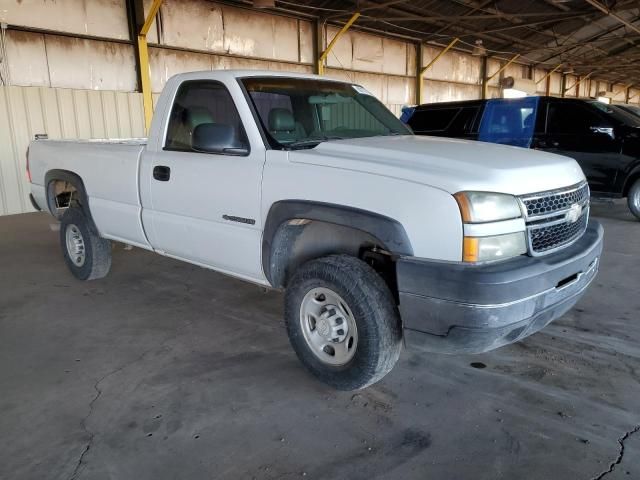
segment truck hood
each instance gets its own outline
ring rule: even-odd
[[[561,188],[581,182],[586,178],[574,159],[540,151],[481,142],[435,137],[406,135],[408,136],[383,136],[323,142],[313,149],[290,151],[291,162],[313,164],[385,176],[423,184],[444,190],[452,194],[461,191],[489,191],[519,195]]]

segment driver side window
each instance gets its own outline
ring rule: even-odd
[[[169,118],[164,149],[176,151],[195,151],[193,147],[193,134],[197,127],[204,125],[214,125],[230,127],[238,139],[242,142],[246,142],[246,137],[242,124],[231,95],[223,84],[212,81],[186,81],[179,87]]]
[[[569,103],[551,103],[549,106],[547,120],[547,132],[553,134],[575,134],[584,135],[593,134],[592,127],[610,127],[611,125],[596,112],[584,105]]]

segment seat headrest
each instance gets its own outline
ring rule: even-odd
[[[268,124],[269,122],[269,130],[273,132],[289,132],[295,130],[295,121],[292,113],[288,110],[284,108],[274,108],[269,111]]]
[[[199,125],[207,123],[214,123],[213,117],[210,111],[206,107],[198,106],[193,106],[186,109],[184,115],[185,123],[190,129],[192,131]]]

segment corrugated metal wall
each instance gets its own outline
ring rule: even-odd
[[[30,210],[24,175],[24,151],[34,133],[47,132],[51,138],[81,138],[143,136],[141,100],[137,85],[135,53],[129,35],[126,13],[126,0],[0,0],[0,21],[9,25],[6,38],[7,58],[2,59],[6,78],[0,78],[0,83],[22,87],[0,87],[0,141],[4,148],[0,152],[0,215]],[[149,33],[151,82],[155,102],[170,75],[186,71],[222,69],[259,69],[310,73],[313,69],[314,24],[310,21],[204,0],[165,0]],[[416,103],[416,80],[417,44],[351,29],[341,38],[327,59],[326,76],[359,83],[369,90],[399,116],[402,106]],[[479,98],[481,94],[481,59],[453,49],[445,54],[424,74],[424,101],[433,102]],[[610,85],[591,79],[565,92],[569,96],[594,96],[601,91],[611,91],[615,101],[625,101],[626,92],[622,85]],[[487,90],[489,97],[500,96],[499,79],[509,75],[520,79],[531,73],[523,65],[512,64],[500,75],[492,79]],[[424,45],[422,62],[424,66],[440,53],[442,46]],[[561,73],[550,75],[550,94],[561,96]],[[489,75],[499,70],[506,60],[489,58],[486,65]],[[323,30],[324,45],[337,33],[338,29],[330,25]],[[630,89],[629,96],[634,104],[640,101],[640,89]],[[537,68],[532,71],[534,80],[542,79],[547,71]],[[567,86],[571,87],[579,78],[568,75]],[[538,84],[538,93],[545,93],[546,81]],[[147,11],[152,0],[144,0]]]
[[[0,88],[0,182],[0,215],[21,213],[33,210],[28,198],[29,188],[26,176],[26,151],[29,141],[38,133],[47,133],[51,139],[68,138],[109,138],[140,137],[144,136],[144,124],[142,108],[142,96],[138,93],[124,92],[62,89],[42,87],[30,87],[10,86]]]

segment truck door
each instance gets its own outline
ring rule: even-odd
[[[264,147],[251,149],[239,114],[231,94],[223,83],[210,80],[188,80],[179,85],[173,105],[168,110],[168,120],[162,130],[162,145],[145,155],[141,172],[141,192],[149,197],[149,204],[144,206],[143,217],[150,242],[155,249],[165,254],[234,274],[241,277],[262,282],[264,278],[260,261],[261,230],[260,207],[261,178],[265,157]],[[211,151],[205,143],[221,135],[233,145],[223,150]]]
[[[604,115],[600,115],[595,109],[582,102],[552,101],[548,104],[546,132],[538,140],[534,147],[574,158],[580,165],[583,170],[592,190],[598,192],[610,192],[614,186],[620,160],[622,144],[620,139],[616,138],[614,126]]]

